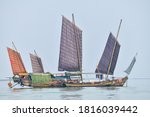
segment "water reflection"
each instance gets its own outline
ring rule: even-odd
[[[59,96],[62,98],[60,99],[67,100],[82,100],[82,95],[76,94],[71,94],[73,95],[69,94],[71,95],[65,94],[67,95],[63,95]]]
[[[63,88],[60,88],[60,91],[72,92],[73,91],[80,91],[84,89],[83,87],[67,87]]]
[[[80,94],[81,92],[79,91],[81,91],[85,88],[81,87],[64,87],[66,88],[61,88],[60,91],[63,92],[60,96],[61,99],[66,100],[81,100],[82,99],[82,95]]]
[[[102,90],[118,90],[120,88],[118,87],[96,87],[97,89]]]
[[[120,89],[120,87],[96,87],[96,88],[102,95],[101,94],[103,100],[104,99],[110,99],[108,100],[113,99],[117,99],[118,97],[118,93]]]

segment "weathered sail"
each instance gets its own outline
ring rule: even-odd
[[[32,67],[33,73],[44,73],[43,65],[41,59],[41,58],[36,55],[30,54],[30,56]]]
[[[80,71],[82,68],[82,31],[73,23],[63,16],[62,19],[62,24],[61,37],[60,48],[59,61],[58,70],[61,71]]]
[[[136,57],[135,55],[129,66],[124,72],[125,72],[129,75],[136,61]]]
[[[7,48],[10,61],[12,69],[14,75],[18,75],[20,73],[26,73],[26,70],[21,57],[20,55],[21,54],[16,51],[10,48]]]
[[[113,35],[114,34],[110,33],[108,39],[103,53],[98,65],[96,70],[95,71],[96,73],[100,73],[107,74],[109,68],[109,64],[111,63],[109,72],[108,74],[112,75],[114,72],[116,65],[119,53],[120,48],[120,44],[119,43]],[[114,49],[114,53],[113,54],[113,49]],[[112,58],[112,63],[111,60],[111,56]],[[114,48],[115,47],[115,50]]]

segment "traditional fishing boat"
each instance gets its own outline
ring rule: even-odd
[[[116,38],[111,32],[109,35],[103,54],[95,71],[96,78],[97,77],[103,79],[102,81],[90,82],[84,82],[82,76],[83,78],[83,74],[90,74],[88,73],[83,73],[82,70],[82,30],[76,25],[75,24],[74,15],[72,15],[72,22],[66,18],[67,17],[62,16],[62,28],[61,35],[60,48],[59,61],[58,70],[61,71],[66,71],[67,76],[73,77],[77,77],[79,79],[75,81],[71,79],[66,81],[66,86],[71,87],[95,87],[114,86],[123,86],[128,79],[128,74],[127,76],[118,78],[111,75],[113,75],[116,65],[119,53],[120,47],[120,45],[117,39],[118,39],[119,31],[121,26],[122,20],[120,22]],[[104,75],[106,76],[104,80]],[[108,76],[113,76],[111,78]]]
[[[120,49],[120,45],[117,39],[118,39],[119,31],[121,26],[122,20],[120,22],[116,38],[111,32],[109,35],[104,51],[100,60],[96,68],[95,73],[83,73],[82,68],[82,30],[75,24],[74,15],[72,15],[72,22],[66,18],[67,17],[62,16],[62,27],[61,36],[60,47],[59,60],[58,71],[65,71],[65,72],[57,74],[45,73],[41,59],[36,53],[35,51],[35,54],[30,54],[30,56],[32,67],[33,73],[27,73],[21,57],[14,44],[15,43],[13,43],[15,50],[11,49],[12,48],[7,48],[13,73],[14,75],[12,78],[15,83],[16,81],[16,84],[12,85],[10,81],[8,84],[11,88],[19,84],[23,87],[23,86],[38,87],[66,87],[64,86],[73,87],[95,87],[116,86],[123,86],[128,79],[128,75],[129,75],[134,65],[136,60],[136,55],[129,66],[125,71],[126,75],[125,77],[115,77],[113,76],[117,61]],[[84,74],[94,74],[98,79],[99,77],[99,81],[86,82],[82,79]]]

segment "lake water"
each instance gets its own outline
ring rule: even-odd
[[[140,78],[129,78],[128,82],[127,83],[127,87],[126,85],[123,87],[93,87],[75,88],[66,87],[64,88],[42,88],[24,89],[12,89],[8,88],[8,84],[7,86],[8,81],[0,81],[0,100],[150,100],[150,79]]]

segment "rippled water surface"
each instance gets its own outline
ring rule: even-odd
[[[134,100],[138,99],[141,100],[150,99],[150,79],[138,78],[132,78],[134,79],[129,79],[127,83],[127,87],[126,85],[123,87],[93,87],[75,88],[67,87],[65,88],[42,88],[24,89],[12,89],[8,88],[8,84],[7,86],[8,81],[0,81],[0,99],[3,100],[23,100],[21,99],[27,100],[31,99],[32,100],[104,100],[102,99],[109,100],[121,100],[125,99],[126,100],[130,100],[134,99]]]

